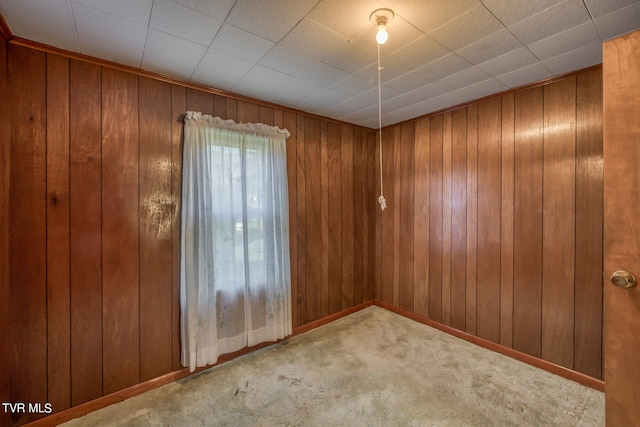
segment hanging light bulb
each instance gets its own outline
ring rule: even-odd
[[[377,28],[376,36],[376,40],[379,45],[385,44],[388,40],[389,36],[387,28],[388,23],[392,21],[394,17],[394,12],[390,9],[385,8],[381,8],[376,10],[371,13],[369,18],[371,22],[376,24]]]
[[[387,41],[389,36],[386,27],[386,22],[379,22],[378,25],[378,29],[376,35],[376,40],[378,44],[385,44]]]

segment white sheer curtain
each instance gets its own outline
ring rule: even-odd
[[[292,333],[290,277],[288,204],[285,139],[289,136],[288,131],[261,124],[241,124],[195,112],[187,112],[185,117],[183,162],[180,289],[181,309],[182,364],[191,369],[215,363],[219,355],[263,342],[276,340]]]

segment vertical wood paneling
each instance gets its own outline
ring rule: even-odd
[[[289,193],[289,234],[290,248],[291,282],[292,316],[292,325],[294,328],[300,325],[299,321],[298,284],[299,273],[298,258],[298,197],[298,155],[297,150],[298,146],[297,135],[297,117],[294,113],[286,112],[283,118],[284,127],[289,130],[290,135],[286,142],[287,168],[287,174]]]
[[[426,118],[416,122],[415,148],[414,216],[415,225],[414,248],[414,309],[416,313],[426,317],[429,315],[429,218],[430,150],[430,119]]]
[[[400,201],[402,197],[400,184],[401,180],[400,162],[401,158],[401,128],[396,126],[393,130],[393,164],[394,176],[392,180],[393,188],[393,198],[391,203],[394,206],[393,211],[393,279],[392,290],[392,301],[394,305],[399,305],[400,271],[400,236],[401,208]]]
[[[575,330],[574,369],[597,378],[602,378],[602,335],[598,332],[602,330],[603,313],[602,298],[603,242],[603,184],[602,83],[602,69],[599,68],[577,75],[576,130],[576,199],[575,284]]]
[[[13,153],[11,159],[3,158],[3,188],[14,201],[10,208],[3,203],[2,230],[13,230],[5,240],[11,272],[1,289],[8,307],[21,306],[21,311],[2,330],[12,333],[12,346],[2,386],[14,400],[53,402],[56,410],[76,405],[180,368],[180,308],[179,295],[182,114],[189,109],[238,121],[261,122],[287,128],[292,133],[287,145],[292,283],[294,327],[356,304],[376,297],[375,283],[376,259],[375,133],[361,128],[212,94],[84,62],[13,46],[7,56],[11,56],[11,106],[10,126],[3,126],[0,135],[6,133],[6,145],[15,140],[16,151],[3,145],[3,156]],[[7,63],[0,62],[3,89],[8,71]],[[394,162],[394,146],[391,140],[390,168],[400,169]],[[29,283],[9,289],[9,280]],[[14,225],[24,236],[12,238]]]
[[[138,133],[138,77],[124,72],[104,68],[102,74],[102,216],[103,314],[103,363],[104,393],[110,393],[140,382],[139,275],[139,230],[138,181],[139,177],[138,162],[139,158]]]
[[[306,258],[305,297],[304,303],[305,307],[304,323],[318,319],[322,316],[321,310],[322,306],[321,271],[322,244],[321,203],[320,160],[321,149],[320,144],[320,120],[313,118],[306,118],[304,129],[306,143],[305,148],[305,172],[312,178],[305,181],[306,230],[305,237]]]
[[[181,118],[186,109],[186,88],[176,85],[172,85],[171,90],[171,187],[172,221],[171,227],[172,277],[172,366],[174,371],[182,368],[181,360],[180,339],[180,249],[181,211],[182,157],[183,128]]]
[[[401,134],[400,143],[400,192],[402,196],[399,207],[400,227],[399,281],[400,285],[399,294],[399,307],[406,310],[413,311],[414,307],[414,287],[413,276],[414,254],[414,191],[415,125],[412,121],[400,127]]]
[[[237,121],[238,113],[238,101],[234,99],[227,99],[226,104],[226,112],[225,119]]]
[[[542,254],[542,207],[543,131],[543,88],[534,88],[515,94],[515,188],[514,259],[514,348],[537,357],[541,355]]]
[[[186,91],[187,106],[187,110],[192,111],[201,112],[202,114],[215,115],[215,113],[218,113],[214,107],[214,95],[209,93],[204,92],[189,88],[187,88]]]
[[[238,101],[238,114],[237,121],[244,123],[259,123],[259,109],[258,105],[245,101]]]
[[[431,138],[429,196],[430,200],[429,221],[429,235],[430,239],[429,254],[429,317],[433,320],[440,322],[442,318],[442,270],[443,248],[443,194],[442,190],[443,180],[443,142],[442,138],[443,116],[439,115],[431,118]]]
[[[500,248],[501,238],[500,234],[501,176],[501,154],[500,150],[501,110],[500,98],[492,98],[478,104],[478,130],[477,209],[478,232],[477,251],[477,296],[476,300],[477,324],[476,335],[499,343],[500,327]]]
[[[366,184],[366,192],[365,203],[368,221],[366,234],[368,252],[366,261],[367,285],[366,300],[370,300],[376,298],[376,278],[379,270],[376,255],[377,254],[376,247],[378,242],[376,228],[379,206],[377,202],[376,184],[379,173],[376,162],[377,142],[376,133],[372,132],[366,132],[367,149],[365,151],[366,155],[367,173],[365,182]]]
[[[328,278],[329,288],[328,303],[329,313],[334,313],[342,310],[342,255],[343,251],[342,238],[342,178],[341,125],[334,123],[328,123],[327,154],[328,204],[331,208],[328,214],[328,228],[329,232],[328,239]]]
[[[354,220],[353,216],[354,210],[353,185],[353,146],[354,140],[352,127],[347,125],[342,125],[341,133],[342,179],[342,231],[343,258],[342,269],[342,309],[352,307],[354,302]]]
[[[451,320],[451,280],[452,258],[452,225],[451,221],[452,201],[452,126],[452,112],[443,113],[443,146],[442,181],[442,232],[443,236],[442,257],[442,323],[450,326]]]
[[[10,189],[9,185],[10,171],[10,149],[11,141],[10,128],[11,124],[9,102],[1,102],[0,107],[0,231],[0,336],[9,337],[11,332],[10,325],[12,325],[10,315],[9,248],[9,197]],[[6,399],[11,399],[10,392],[10,385],[11,361],[9,340],[5,339],[0,344],[0,394]],[[6,39],[0,33],[0,93],[9,94],[8,79],[8,49]],[[10,424],[10,415],[3,412],[0,416],[0,423]]]
[[[467,108],[456,109],[452,114],[452,151],[451,182],[451,221],[452,241],[451,292],[451,304],[450,325],[457,329],[465,331],[466,286],[465,288],[466,278],[467,227]]]
[[[322,291],[321,302],[321,311],[323,316],[330,314],[329,305],[330,284],[329,281],[329,195],[328,158],[328,124],[325,120],[321,122],[320,147],[320,168],[321,194],[321,204],[322,208],[321,215],[321,222],[322,226],[321,233],[321,245],[322,249],[321,268],[322,275],[321,280]]]
[[[353,228],[354,232],[353,251],[354,256],[353,273],[354,292],[353,297],[353,305],[363,302],[363,293],[366,281],[363,276],[364,265],[363,262],[363,255],[365,251],[363,239],[364,233],[363,227],[366,222],[364,215],[366,211],[363,206],[364,194],[363,167],[363,132],[358,129],[354,130],[353,153],[353,184],[352,188],[353,196]]]
[[[394,137],[393,129],[383,129],[382,134],[382,161],[384,196],[387,201],[387,208],[383,211],[379,211],[381,232],[380,249],[380,285],[379,297],[383,302],[392,303],[393,295],[394,267],[394,215],[396,208],[393,203],[394,199]]]
[[[172,119],[171,85],[147,78],[141,77],[139,81],[140,122],[139,127],[139,208],[140,318],[140,380],[144,381],[172,371],[172,225],[173,221],[172,202]]]
[[[226,118],[227,114],[227,98],[223,96],[219,95],[214,95],[213,108],[213,115],[219,117]],[[180,87],[182,91],[184,91],[186,96],[186,88]],[[186,106],[185,109],[186,112]]]
[[[501,109],[488,108],[493,100],[383,130],[385,195],[389,208],[380,214],[378,202],[378,141],[373,131],[160,82],[74,60],[68,60],[12,45],[9,49],[11,124],[0,129],[12,143],[3,149],[3,184],[12,204],[3,206],[3,230],[12,230],[5,242],[11,268],[3,289],[4,307],[22,307],[2,331],[11,331],[12,345],[5,388],[13,401],[58,401],[56,408],[75,405],[173,369],[179,369],[179,248],[182,124],[178,118],[187,108],[233,120],[263,122],[285,127],[292,133],[287,143],[294,327],[374,297],[474,333],[484,334],[488,312],[483,306],[496,289],[488,281],[485,246],[495,227],[500,244],[499,296],[490,310],[499,309],[499,342],[538,356],[551,357],[541,348],[550,335],[542,332],[542,312],[551,313],[553,303],[567,301],[547,292],[550,257],[545,253],[545,290],[542,294],[543,245],[551,244],[547,222],[555,219],[549,184],[566,185],[549,161],[558,153],[542,151],[542,142],[566,149],[550,132],[550,127],[566,134],[569,103],[553,102],[538,88],[503,96]],[[562,359],[572,350],[575,370],[601,377],[601,211],[602,205],[601,70],[578,73],[575,88],[575,229],[575,345],[558,350]],[[496,181],[501,185],[497,217],[487,224]],[[170,223],[166,229],[154,228],[159,218]],[[561,108],[564,120],[547,108]],[[65,291],[69,293],[67,313],[64,309]]]
[[[276,124],[274,120],[274,112],[273,108],[261,106],[259,106],[258,121],[260,123],[266,124],[272,126],[284,127],[282,123]]]
[[[101,140],[101,70],[98,66],[71,59],[70,69],[70,230],[71,250],[70,254],[71,320],[71,404],[76,405],[97,398],[103,394],[102,362],[103,358],[102,325],[102,270],[101,247],[102,238],[101,217],[101,167],[102,163]]]
[[[47,226],[47,350],[48,400],[58,411],[71,406],[70,339],[70,272],[69,197],[69,59],[49,54],[47,58]]]
[[[500,306],[500,344],[511,348],[513,344],[513,252],[514,232],[514,95],[510,94],[502,97],[502,128],[501,141],[502,161],[501,168],[502,176],[501,219],[501,247]]]
[[[298,315],[298,325],[306,323],[305,291],[306,287],[306,270],[307,266],[306,259],[306,226],[307,222],[306,217],[306,179],[305,156],[305,120],[304,116],[296,116],[296,144],[297,192],[297,250],[297,296],[291,296],[297,300],[296,304]]]
[[[574,306],[575,211],[575,142],[576,82],[575,75],[544,87],[543,208],[543,242],[542,335],[541,354],[543,359],[569,368],[573,368]]]
[[[11,151],[9,228],[11,235],[20,236],[9,241],[9,273],[11,312],[11,398],[14,402],[47,402],[47,383],[42,380],[47,374],[47,315],[46,188],[46,104],[46,54],[10,44],[8,68],[9,84],[13,101],[11,107]],[[33,414],[13,414],[14,420],[26,421],[35,418]]]
[[[475,334],[477,329],[476,305],[477,265],[478,223],[478,125],[478,104],[472,104],[467,107],[467,242],[466,265],[466,289],[465,328],[468,333]]]

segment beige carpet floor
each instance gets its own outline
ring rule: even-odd
[[[69,422],[65,426],[416,426],[604,426],[604,397],[602,393],[467,342],[379,307],[373,306],[306,333],[202,372],[196,375],[159,388]]]

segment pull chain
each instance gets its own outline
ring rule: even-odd
[[[378,87],[378,101],[379,135],[379,152],[380,166],[380,195],[378,199],[379,204],[382,212],[386,209],[386,200],[383,194],[383,171],[382,169],[383,165],[382,142],[382,126],[381,103],[381,77],[380,54],[380,44],[377,43],[377,65]]]

